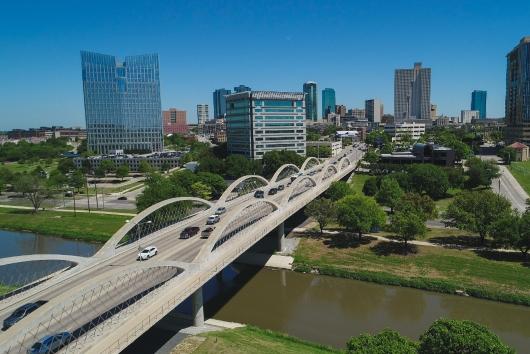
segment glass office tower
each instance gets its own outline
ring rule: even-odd
[[[471,110],[474,111],[479,111],[479,119],[485,119],[487,118],[486,113],[486,109],[487,91],[475,90],[472,93],[471,106]]]
[[[223,118],[226,112],[226,97],[224,96],[231,94],[231,91],[223,88],[219,89],[216,89],[213,93],[214,118],[219,119]]]
[[[124,61],[120,61],[114,56],[82,51],[81,56],[85,114],[88,144],[89,149],[99,154],[105,154],[118,150],[133,152],[150,152],[163,150],[163,137],[159,77],[159,63],[157,54],[151,54],[126,57]]]
[[[304,83],[303,87],[303,91],[305,99],[306,115],[306,120],[317,121],[318,119],[317,114],[318,116],[317,93],[317,86],[316,82],[309,81],[309,82]]]
[[[335,95],[335,90],[332,88],[325,88],[322,92],[322,117],[327,117],[328,112],[329,113],[334,113],[335,111],[336,102]]]
[[[411,119],[431,120],[430,114],[431,72],[431,68],[422,68],[421,63],[415,63],[413,69],[395,69],[394,96],[394,112],[395,122],[401,122]]]

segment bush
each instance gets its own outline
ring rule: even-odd
[[[387,329],[376,335],[362,334],[357,337],[351,338],[347,344],[348,353],[363,354],[384,354],[388,353],[399,354],[417,354],[417,344],[409,339],[402,336],[395,331]]]
[[[371,177],[365,181],[362,191],[366,196],[374,196],[377,192],[378,191],[377,180],[375,177]]]

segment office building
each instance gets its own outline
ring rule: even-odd
[[[412,121],[407,122],[391,124],[385,124],[384,131],[392,137],[392,142],[399,142],[404,135],[410,136],[413,141],[417,141],[426,131],[424,123],[419,123]]]
[[[219,89],[218,89],[213,92],[213,97],[214,117],[215,119],[219,119],[223,118],[226,112],[226,97],[224,96],[231,94],[231,91],[223,88]]]
[[[188,133],[188,128],[186,115],[187,115],[186,111],[182,110],[178,110],[175,108],[170,108],[169,110],[165,110],[162,112],[163,122],[163,131],[164,135],[173,134],[184,134]]]
[[[239,86],[234,87],[234,91],[235,93],[239,93],[247,91],[251,91],[251,88],[247,86],[243,85],[239,85]]]
[[[197,107],[197,116],[198,124],[199,126],[203,125],[208,121],[209,117],[209,108],[207,104],[198,104]]]
[[[480,112],[476,110],[461,110],[461,112],[459,122],[461,124],[469,124],[476,120],[480,119]]]
[[[345,117],[347,114],[347,107],[344,105],[336,105],[335,108],[335,113],[341,116],[341,117]]]
[[[475,90],[472,92],[471,105],[471,110],[480,112],[480,119],[486,119],[487,117],[486,107],[487,99],[487,91]]]
[[[227,99],[226,130],[228,153],[240,154],[253,159],[261,159],[266,152],[276,150],[291,150],[305,157],[306,149],[306,138],[304,93],[290,92],[258,91],[246,91],[246,92],[230,94]]]
[[[334,113],[335,111],[336,102],[335,95],[335,90],[331,88],[325,88],[322,92],[322,117],[326,117],[328,113]]]
[[[424,144],[420,143],[415,143],[410,151],[397,151],[390,154],[381,154],[381,162],[386,163],[404,164],[421,163],[430,163],[443,166],[453,166],[455,161],[456,155],[454,149],[431,143]]]
[[[173,169],[179,166],[181,157],[183,153],[178,151],[172,151],[156,152],[145,154],[127,154],[123,153],[123,150],[118,150],[109,154],[86,157],[78,156],[73,158],[73,162],[76,167],[80,169],[88,163],[90,166],[91,170],[96,170],[100,165],[102,161],[109,160],[117,167],[123,165],[127,165],[131,172],[139,172],[141,162],[146,161],[152,167],[157,170],[163,170],[164,168]]]
[[[347,117],[351,119],[365,119],[365,110],[363,109],[357,108],[353,108],[349,110],[348,111]]]
[[[124,61],[118,60],[115,56],[82,51],[81,57],[85,115],[88,143],[88,149],[100,154],[104,154],[116,150],[152,152],[163,150],[163,134],[159,77],[159,63],[157,54],[151,54],[125,57]]]
[[[412,119],[431,119],[430,110],[431,72],[431,68],[422,68],[421,63],[415,63],[412,69],[395,69],[394,96],[394,116],[396,122],[401,122]]]
[[[530,35],[521,39],[520,43],[507,55],[506,95],[505,111],[506,127],[506,137],[508,144],[517,141],[530,145]]]
[[[435,121],[438,117],[437,112],[437,105],[435,104],[431,104],[430,107],[430,116],[431,120]]]
[[[377,99],[371,99],[365,101],[365,118],[369,121],[373,123],[380,123],[384,112],[383,111],[383,105],[381,101]]]
[[[318,120],[317,113],[318,115],[317,94],[317,86],[316,82],[309,81],[303,84],[303,90],[305,101],[306,119],[315,122]]]

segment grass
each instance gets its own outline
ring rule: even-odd
[[[215,332],[211,332],[203,335],[207,339],[192,353],[197,354],[239,354],[261,354],[265,353],[270,354],[288,354],[309,353],[307,354],[337,353],[341,353],[341,351],[324,346],[305,341],[283,334],[250,326],[240,328]]]
[[[17,287],[16,286],[12,286],[6,285],[0,283],[0,296],[11,292],[17,289]]]
[[[372,176],[365,174],[354,174],[351,179],[351,183],[353,187],[353,189],[357,195],[364,195],[362,191],[364,184],[368,179],[372,177]]]
[[[445,212],[450,203],[455,199],[453,198],[463,190],[456,188],[450,188],[447,192],[447,197],[435,201],[435,203],[437,207],[439,213]]]
[[[24,210],[0,207],[0,229],[35,232],[40,234],[51,235],[72,239],[76,239],[91,242],[105,242],[121,227],[130,216],[98,214],[78,213],[76,217],[74,213],[45,211],[40,211],[34,215],[30,210]]]
[[[525,191],[530,195],[530,161],[523,162],[512,162],[510,166],[508,167],[510,171]]]
[[[465,290],[469,295],[489,299],[526,305],[530,306],[530,262],[524,260],[520,253],[514,253],[462,250],[424,246],[410,246],[412,252],[404,254],[402,245],[394,242],[377,241],[366,237],[360,244],[341,234],[332,238],[328,237],[319,238],[303,237],[295,253],[295,268],[300,271],[308,271],[316,268],[323,274],[387,284],[411,287],[453,294],[457,290]]]
[[[57,167],[58,163],[58,159],[53,159],[49,164],[47,160],[41,160],[38,162],[26,162],[22,163],[14,162],[7,162],[2,164],[1,166],[5,167],[12,171],[13,173],[17,173],[32,172],[36,167],[40,165],[45,171],[50,172]]]

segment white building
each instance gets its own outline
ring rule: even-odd
[[[306,144],[307,147],[313,146],[320,147],[329,147],[331,150],[331,156],[335,156],[339,154],[342,150],[342,142],[343,141],[340,140],[336,141],[307,141]]]
[[[369,120],[368,121],[376,123],[380,123],[381,122],[381,118],[383,114],[383,105],[381,101],[377,99],[371,99],[365,101],[365,118]]]
[[[461,110],[461,112],[459,122],[461,124],[467,124],[472,122],[472,120],[478,120],[480,117],[480,112],[477,110]]]
[[[197,114],[198,124],[199,126],[204,125],[209,118],[209,113],[208,104],[198,104],[197,107]]]
[[[419,139],[421,135],[425,133],[425,123],[418,123],[411,121],[413,122],[407,122],[399,123],[391,125],[385,125],[384,129],[386,133],[392,136],[392,142],[400,141],[402,136],[406,134],[411,136],[412,140],[415,141]]]

